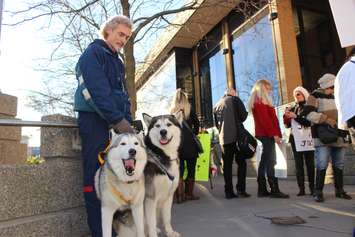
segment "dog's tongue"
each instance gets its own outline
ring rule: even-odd
[[[160,141],[161,144],[164,145],[168,143],[169,141],[169,140],[165,138],[161,138]]]
[[[125,161],[124,159],[124,164],[126,169],[131,168],[129,169],[134,169],[135,164],[134,159],[126,159]]]

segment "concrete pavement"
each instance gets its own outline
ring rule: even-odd
[[[211,190],[209,183],[200,183],[197,185],[196,192],[201,198],[200,200],[186,202],[182,204],[174,204],[173,209],[172,220],[174,229],[181,233],[183,237],[230,237],[234,236],[243,237],[300,237],[350,237],[355,226],[355,191],[355,186],[345,186],[345,190],[354,198],[353,200],[346,200],[335,198],[333,184],[325,185],[325,197],[326,201],[323,203],[316,203],[309,194],[302,197],[297,197],[298,188],[295,180],[280,180],[280,189],[285,192],[291,195],[290,199],[282,199],[256,198],[257,187],[256,178],[247,178],[247,192],[253,195],[251,198],[239,198],[228,200],[224,199],[223,178],[224,177],[220,176],[214,179],[215,188]],[[269,218],[274,217],[290,217],[293,216],[298,216],[305,220],[306,224],[284,226],[272,224]]]

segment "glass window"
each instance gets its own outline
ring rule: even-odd
[[[227,82],[225,62],[224,55],[218,46],[218,49],[200,63],[201,81],[202,94],[201,95],[202,112],[205,118],[204,125],[208,127],[213,125],[213,120],[212,113],[213,107],[223,95],[225,90],[227,87]]]
[[[277,75],[275,55],[273,43],[272,31],[272,27],[267,15],[259,20],[251,26],[249,28],[246,26],[235,33],[233,37],[232,46],[234,53],[233,58],[236,88],[239,96],[244,103],[247,104],[252,88],[256,81],[260,79],[267,79],[273,84],[273,102],[275,106],[280,105],[279,86]]]
[[[175,54],[172,54],[166,61],[149,79],[144,85],[144,86],[137,91],[137,110],[136,115],[137,119],[141,119],[143,112],[148,114],[152,116],[158,115],[165,114],[169,113],[168,109],[169,109],[171,101],[176,89],[176,67]]]

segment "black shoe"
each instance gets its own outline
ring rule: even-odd
[[[305,194],[305,190],[304,189],[300,189],[299,194],[298,192],[297,196],[304,196]]]
[[[281,198],[285,199],[289,198],[289,195],[287,194],[285,194],[280,191],[276,192],[271,192],[270,197],[271,198]]]
[[[245,198],[247,198],[251,196],[251,195],[244,191],[243,192],[239,192],[237,193],[238,197]]]
[[[336,195],[334,195],[338,198],[349,200],[350,200],[353,198],[344,191],[341,192],[336,192]]]
[[[310,195],[313,196],[314,196],[315,192],[314,194],[314,188],[310,188]]]
[[[238,194],[237,196],[234,192],[227,192],[229,193],[225,193],[225,198],[228,199],[238,198]]]
[[[270,196],[270,192],[269,192],[266,190],[267,191],[263,190],[265,191],[261,191],[259,192],[258,190],[257,197],[261,198],[265,197],[269,197]]]
[[[316,192],[314,196],[314,200],[317,202],[324,202],[324,197],[322,192]]]

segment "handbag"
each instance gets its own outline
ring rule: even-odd
[[[192,135],[192,137],[195,143],[199,154],[203,153],[204,152],[203,149],[202,145],[200,141],[196,135],[195,135],[190,127],[186,122],[184,119],[183,122],[182,122],[185,127],[189,130]]]
[[[239,130],[239,138],[237,142],[236,141],[237,149],[237,154],[241,157],[245,159],[249,159],[253,157],[256,151],[257,145],[257,141],[254,137],[254,136],[249,133],[244,127],[241,123],[241,126]]]
[[[336,142],[337,142],[339,136],[338,131],[338,129],[333,127],[328,124],[320,124],[316,126],[316,132],[318,136],[322,143],[326,144],[330,144]]]
[[[235,117],[234,115],[236,126],[240,125],[239,126],[239,135],[238,133],[236,144],[237,150],[236,154],[242,158],[246,159],[250,159],[251,158],[255,155],[257,146],[257,141],[252,134],[250,134],[248,130],[246,130],[243,124],[236,115]],[[237,114],[241,113],[238,107],[237,108]]]

